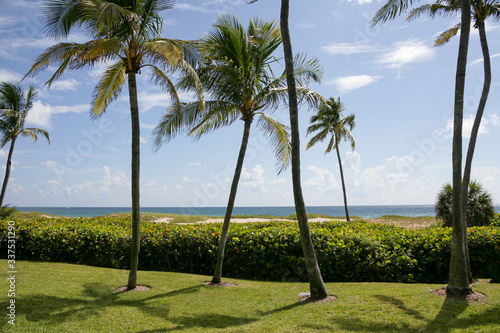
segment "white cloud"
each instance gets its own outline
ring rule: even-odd
[[[340,189],[339,183],[335,179],[333,174],[330,170],[317,167],[313,165],[307,166],[307,170],[308,170],[315,174],[315,176],[310,178],[306,179],[304,183],[306,186],[315,187],[317,191],[321,191],[321,193],[325,194],[325,192],[329,192],[333,190],[337,190]]]
[[[42,167],[51,168],[55,168],[57,163],[57,162],[50,160],[45,161],[41,162]]]
[[[36,101],[33,104],[33,108],[29,112],[25,122],[44,128],[52,128],[51,120],[52,116],[58,114],[62,114],[70,112],[79,113],[87,111],[91,108],[88,104],[83,104],[71,106],[52,106],[49,104],[44,104],[40,101]]]
[[[198,182],[198,180],[196,179],[191,179],[187,176],[183,176],[182,179],[183,182]]]
[[[264,187],[265,183],[265,179],[264,175],[265,171],[260,164],[253,167],[252,171],[248,171],[244,166],[241,173],[240,182],[242,186],[250,188],[255,191],[266,192],[268,190]]]
[[[1,68],[0,69],[0,81],[18,81],[22,79],[22,75],[16,72],[11,71],[7,69]]]
[[[143,128],[152,130],[152,129],[156,128],[157,125],[151,124],[140,123],[140,127]]]
[[[363,87],[375,82],[381,78],[376,76],[362,75],[358,75],[354,76],[341,77],[337,78],[326,83],[335,85],[340,92],[344,93]]]
[[[472,66],[477,64],[485,62],[483,58],[479,58],[479,59],[472,61],[467,65]],[[492,59],[500,56],[500,53],[495,53],[497,54],[490,55],[490,60]]]
[[[191,162],[193,163],[189,163],[186,165],[191,166],[200,166],[203,164],[200,162]]]
[[[85,203],[90,202],[95,203],[97,198],[106,198],[106,202],[110,204],[121,204],[127,200],[129,200],[130,194],[130,182],[124,171],[118,171],[113,173],[108,166],[102,167],[103,174],[102,178],[94,181],[88,181],[78,184],[70,186],[66,185],[65,188],[65,195],[73,202],[78,202]]]
[[[68,80],[62,80],[52,83],[51,88],[57,91],[66,91],[70,90],[72,91],[76,90],[77,86],[81,83],[74,79],[70,79]]]
[[[493,127],[500,127],[500,119],[498,115],[494,114],[490,116],[483,116],[479,129],[478,135],[489,134]],[[472,114],[463,119],[463,125],[462,134],[463,138],[469,139],[472,129],[475,117],[476,116]],[[446,128],[442,130],[443,135],[447,137],[452,137],[453,133],[453,118],[447,122]]]
[[[392,156],[386,159],[382,164],[364,168],[360,156],[357,152],[347,152],[343,161],[344,177],[349,205],[372,205],[393,203],[394,204],[428,204],[433,202],[440,185],[435,179],[432,173],[421,167],[423,165],[410,156]],[[304,190],[306,198],[317,205],[343,205],[343,195],[338,168],[329,168],[323,169],[317,166],[311,165],[306,169],[314,175],[306,179]]]
[[[301,23],[297,24],[298,29],[299,28],[306,29],[312,29],[316,27],[317,25],[318,24],[310,23]]]
[[[417,62],[429,60],[433,58],[435,54],[435,50],[431,47],[425,45],[423,41],[417,40],[410,40],[408,41],[398,42],[389,50],[379,58],[379,63],[385,65],[389,68],[393,68],[397,69],[402,67],[407,64]]]
[[[372,0],[343,0],[349,3],[353,3],[358,5],[371,4],[372,2]]]
[[[329,45],[321,47],[322,51],[330,55],[349,55],[361,53],[366,53],[375,52],[378,48],[374,45],[366,43],[358,43],[354,42],[352,43],[333,43]]]

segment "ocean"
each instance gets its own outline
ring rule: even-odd
[[[425,216],[435,216],[434,205],[375,205],[371,206],[349,206],[349,215],[365,218],[376,218],[385,215],[396,215],[412,217]],[[131,212],[131,207],[16,207],[20,211],[41,212],[47,214],[72,217],[89,217],[98,216],[115,213]],[[224,216],[226,207],[141,207],[141,212],[162,213],[172,214],[191,215]],[[262,215],[287,216],[295,213],[295,208],[291,206],[281,206],[279,207],[235,207],[233,210],[233,215]],[[308,213],[319,214],[336,217],[345,216],[344,206],[310,206],[306,208]],[[495,211],[500,212],[500,206],[497,206]]]

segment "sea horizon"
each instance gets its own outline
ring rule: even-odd
[[[411,217],[426,216],[435,216],[435,205],[353,205],[348,207],[350,216],[355,216],[365,218],[376,218],[386,215],[395,215]],[[131,212],[131,207],[31,207],[17,207],[17,211],[38,212],[47,214],[72,217],[93,217],[111,214]],[[222,217],[225,215],[226,207],[141,207],[141,213],[158,213],[188,215],[197,215],[218,216]],[[232,215],[257,215],[280,216],[288,216],[295,213],[295,206],[251,206],[249,207],[234,207]],[[321,214],[329,216],[338,217],[345,216],[345,211],[344,206],[306,206],[307,213],[316,214]],[[500,213],[500,206],[495,206],[496,213]]]

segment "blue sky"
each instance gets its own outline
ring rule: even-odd
[[[349,113],[356,113],[356,127],[353,132],[357,147],[353,153],[346,142],[340,146],[347,186],[349,205],[433,204],[442,184],[451,180],[451,136],[454,83],[458,38],[440,48],[432,47],[436,36],[458,22],[458,17],[428,19],[407,22],[402,17],[374,29],[370,28],[370,21],[383,2],[370,0],[348,1],[317,0],[313,2],[292,0],[290,11],[290,26],[294,52],[304,52],[319,59],[324,71],[323,83],[310,86],[326,97],[340,97]],[[17,141],[12,170],[5,202],[19,206],[130,206],[130,121],[127,88],[100,119],[90,120],[89,105],[94,87],[105,66],[67,73],[49,89],[43,85],[53,68],[28,81],[38,86],[40,93],[28,119],[28,125],[46,129],[51,134],[51,145],[41,138],[35,145],[28,137]],[[151,147],[151,132],[170,102],[160,89],[151,84],[146,74],[138,80],[141,115],[141,206],[194,207],[225,206],[244,125],[239,122],[195,141],[187,137],[178,137],[154,153]],[[45,38],[41,29],[39,13],[43,0],[2,1],[0,20],[0,81],[21,79],[28,70],[36,57],[55,42]],[[277,176],[273,152],[266,138],[253,128],[235,206],[293,206],[290,169]],[[166,23],[163,34],[167,38],[196,39],[209,29],[217,15],[223,12],[233,12],[245,24],[253,17],[279,21],[279,1],[260,1],[251,5],[239,0],[185,1],[178,1],[175,9],[161,13]],[[500,203],[500,163],[498,145],[500,141],[500,82],[497,76],[500,57],[500,24],[489,21],[487,27],[493,71],[492,87],[477,145],[472,178],[478,180],[492,193],[495,203]],[[302,174],[303,189],[307,205],[343,205],[337,159],[334,153],[324,155],[326,142],[306,151],[306,129],[313,112],[303,107],[300,111]],[[464,131],[465,148],[482,87],[483,72],[478,34],[473,28],[468,63]],[[282,108],[273,115],[288,123],[288,109]],[[73,41],[84,42],[88,38],[77,31],[69,37]],[[0,164],[5,165],[8,146],[0,150]],[[283,57],[280,47],[277,58]]]

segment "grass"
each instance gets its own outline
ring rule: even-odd
[[[320,304],[299,302],[297,294],[308,290],[308,283],[277,283],[230,279],[239,286],[230,288],[219,288],[202,285],[203,281],[211,280],[208,276],[163,272],[139,272],[139,282],[153,287],[149,291],[117,293],[115,289],[127,282],[128,271],[67,264],[18,261],[16,265],[16,326],[9,325],[5,314],[1,314],[0,331],[11,332],[169,332],[397,332],[500,332],[500,286],[483,280],[474,286],[475,290],[485,293],[488,297],[484,302],[474,303],[442,298],[427,291],[442,285],[372,283],[326,283],[328,291],[338,297],[336,301]],[[0,260],[0,286],[1,290],[0,307],[4,312],[8,303],[7,260]]]

